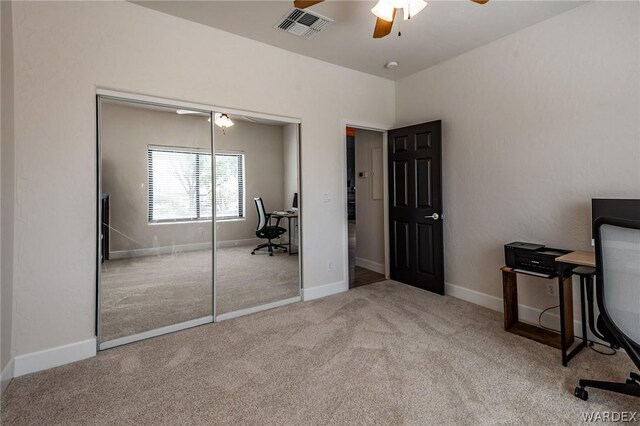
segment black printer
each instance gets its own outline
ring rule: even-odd
[[[511,268],[516,272],[547,278],[551,278],[557,276],[557,262],[554,260],[558,257],[571,252],[572,251],[553,248],[548,248],[544,245],[524,242],[512,242],[504,246],[505,250],[505,258],[506,266]]]

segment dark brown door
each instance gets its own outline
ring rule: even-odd
[[[440,294],[444,294],[443,223],[442,178],[441,179],[442,159],[441,120],[389,131],[388,144],[389,194],[390,274],[392,279]]]

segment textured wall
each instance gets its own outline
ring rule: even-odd
[[[503,263],[503,244],[516,240],[530,241],[570,249],[590,249],[590,198],[595,197],[640,197],[640,37],[639,4],[635,2],[592,2],[397,82],[396,89],[397,118],[400,125],[443,119],[446,281],[502,298],[499,268]],[[544,297],[539,280],[527,280],[521,291],[521,303],[543,307],[555,301]]]
[[[305,57],[126,2],[17,2],[14,7],[16,25],[14,29],[16,101],[16,168],[17,172],[14,353],[19,355],[86,339],[94,336],[95,294],[96,197],[95,90],[99,87],[302,118],[301,167],[308,179],[303,179],[304,223],[314,224],[303,229],[304,287],[345,281],[343,239],[346,232],[343,217],[341,158],[344,140],[339,122],[344,119],[392,124],[395,114],[393,82]],[[334,194],[332,203],[323,203],[323,193]],[[334,268],[328,272],[326,264],[333,261]]]
[[[0,176],[1,188],[1,211],[0,238],[1,242],[0,271],[0,301],[1,305],[0,332],[0,371],[4,370],[12,355],[13,322],[14,260],[14,229],[15,165],[14,118],[14,96],[12,16],[12,3],[4,1],[1,4],[1,45],[0,49],[1,57],[1,107],[1,154]]]

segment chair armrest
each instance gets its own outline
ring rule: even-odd
[[[265,213],[266,219],[267,224],[270,224],[271,218],[273,216],[274,212],[270,212],[272,213]],[[275,226],[278,227],[282,218],[283,217],[279,216],[277,217],[276,218],[276,222]]]

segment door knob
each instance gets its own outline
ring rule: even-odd
[[[441,217],[440,216],[438,213],[434,213],[431,215],[425,216],[425,219],[430,219],[437,220]]]

